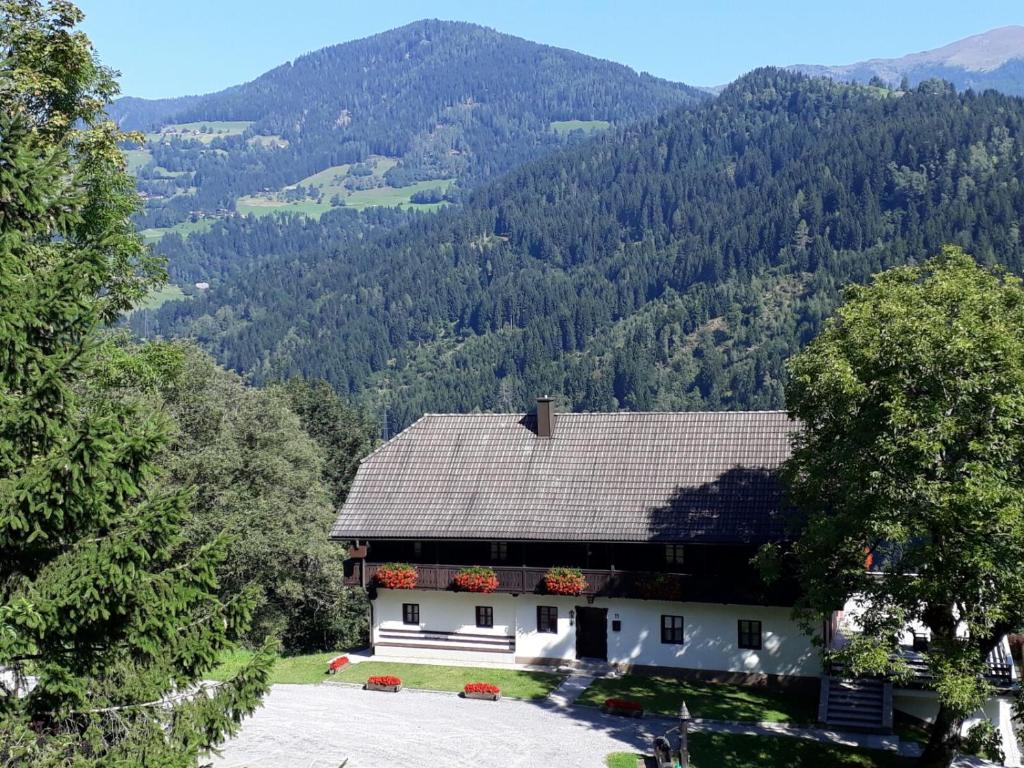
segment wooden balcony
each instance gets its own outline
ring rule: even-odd
[[[582,596],[669,600],[678,601],[793,606],[796,596],[791,584],[769,589],[750,573],[734,579],[679,573],[651,573],[631,571],[580,569],[588,584]],[[497,593],[514,594],[545,594],[544,577],[548,568],[493,566],[498,582]],[[416,589],[454,591],[453,581],[456,575],[465,565],[414,564],[418,573]],[[345,585],[374,587],[374,576],[383,563],[368,563],[363,560],[351,560],[346,563]]]

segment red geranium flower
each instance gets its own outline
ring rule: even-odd
[[[376,584],[381,587],[391,589],[414,589],[417,583],[418,573],[413,565],[399,563],[384,564],[378,569],[375,576]]]
[[[545,588],[549,594],[566,595],[576,596],[582,594],[588,585],[580,569],[561,567],[553,567],[547,571],[544,578]]]
[[[367,681],[368,685],[391,686],[397,686],[401,685],[401,680],[399,677],[391,675],[382,675],[378,676],[370,676]]]
[[[350,659],[346,656],[341,656],[334,659],[329,662],[329,670],[335,671],[348,664]]]
[[[496,695],[500,693],[500,688],[495,685],[487,683],[467,683],[464,688],[464,692],[468,694],[471,693]]]
[[[456,587],[463,591],[482,593],[494,592],[499,586],[498,579],[493,569],[485,567],[475,566],[461,569],[455,576],[453,580]]]

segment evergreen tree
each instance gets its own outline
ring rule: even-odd
[[[18,0],[0,6],[0,322],[0,765],[192,767],[200,753],[221,741],[260,702],[271,660],[264,653],[228,682],[205,691],[195,687],[247,624],[251,603],[241,595],[232,602],[217,598],[216,570],[226,543],[219,538],[182,557],[180,529],[189,503],[186,493],[157,491],[156,459],[171,437],[167,416],[134,399],[83,398],[106,342],[97,334],[161,276],[128,221],[136,200],[116,142],[122,138],[114,126],[100,120],[104,104],[116,90],[110,72],[98,66],[87,37],[74,30],[82,15],[71,3]]]

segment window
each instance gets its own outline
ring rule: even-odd
[[[413,544],[413,551],[414,557],[419,558],[422,556],[423,545],[421,541],[414,541]]]
[[[762,625],[761,621],[747,620],[739,620],[738,625],[738,646],[742,649],[760,650],[762,647]]]
[[[541,633],[557,633],[558,612],[557,607],[549,606],[537,606],[537,631]]]
[[[508,558],[508,542],[490,542],[490,559],[493,561],[506,561]]]
[[[665,544],[665,561],[667,564],[680,565],[684,564],[684,545],[680,544]]]
[[[419,604],[407,604],[403,604],[402,612],[403,618],[403,623],[407,625],[419,625],[420,621],[420,615]]]
[[[664,644],[684,644],[684,616],[662,615],[661,636],[661,642]]]
[[[489,606],[476,606],[476,626],[480,628],[493,628],[493,607]]]

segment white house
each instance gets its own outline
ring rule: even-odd
[[[350,545],[346,583],[369,588],[372,606],[371,639],[375,655],[447,660],[565,663],[594,658],[622,667],[666,668],[695,677],[807,687],[821,693],[821,718],[837,726],[883,731],[892,727],[894,704],[922,717],[930,714],[917,699],[931,695],[925,684],[894,693],[883,681],[831,682],[822,667],[819,649],[790,617],[799,590],[792,576],[766,587],[750,562],[762,544],[787,540],[786,510],[777,471],[790,453],[791,438],[798,427],[784,412],[646,413],[555,413],[550,399],[541,398],[535,414],[428,414],[363,460],[331,536]],[[493,571],[492,592],[469,591],[456,585],[461,570],[477,565]],[[547,577],[555,567],[575,568],[583,577],[578,594],[567,594]],[[408,564],[416,582],[393,583],[394,564]],[[842,642],[837,620],[821,630],[828,642]],[[1003,726],[1003,704],[993,700],[992,715]]]

